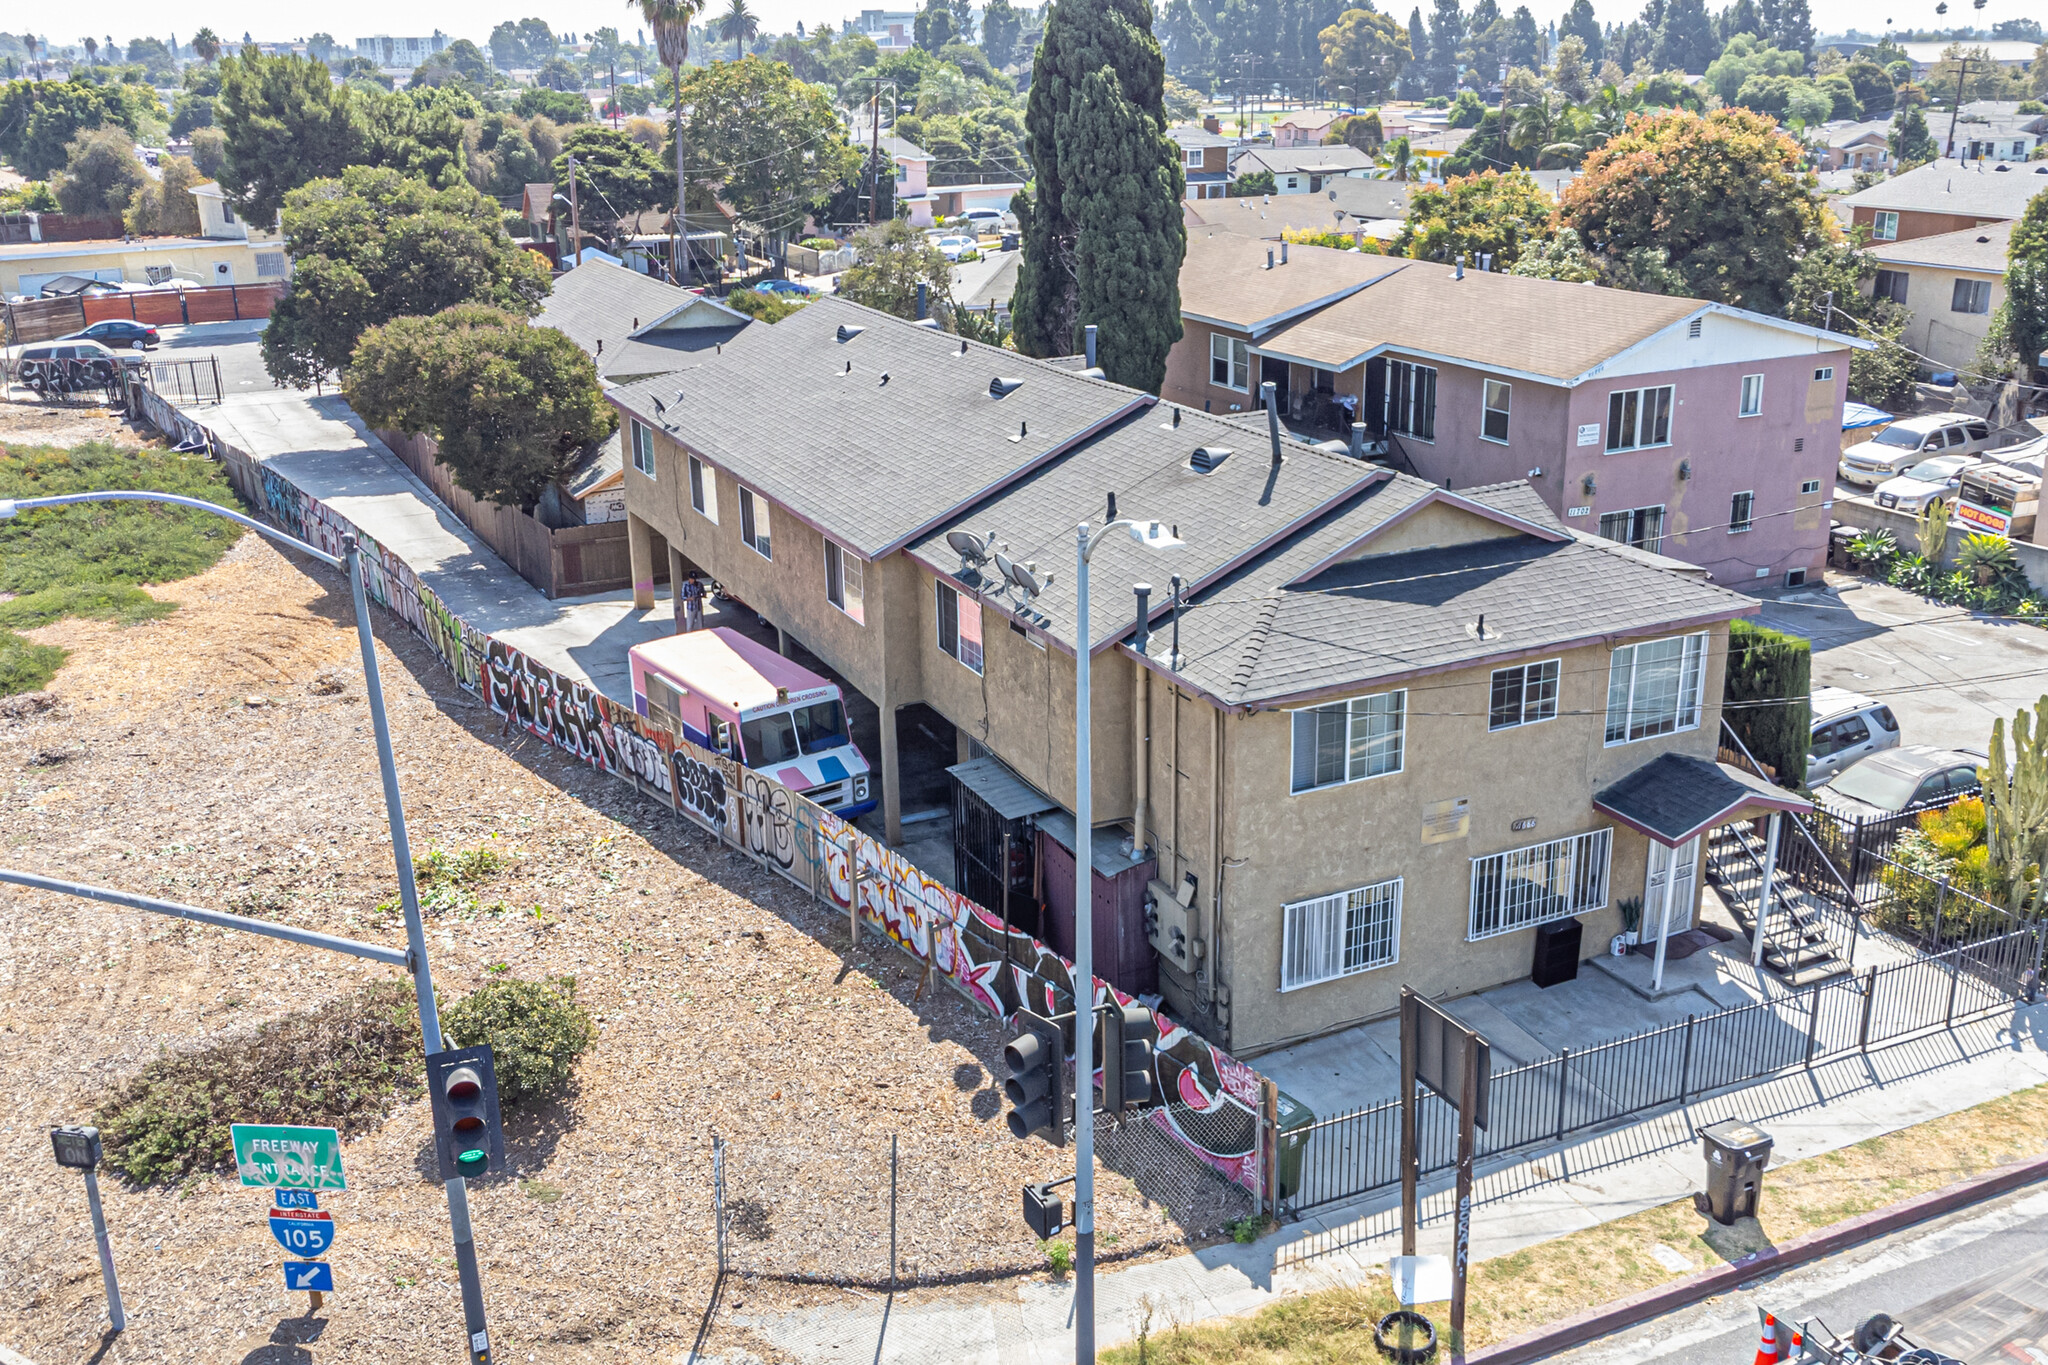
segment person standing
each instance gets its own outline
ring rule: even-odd
[[[704,625],[703,610],[705,590],[697,574],[693,572],[688,575],[682,590],[683,614],[682,632],[687,633],[702,629]]]

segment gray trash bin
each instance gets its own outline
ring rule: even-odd
[[[1773,1147],[1772,1137],[1747,1121],[1728,1119],[1697,1129],[1706,1163],[1705,1190],[1694,1197],[1696,1209],[1725,1226],[1756,1215],[1762,1175]]]

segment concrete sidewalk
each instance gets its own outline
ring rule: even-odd
[[[403,560],[457,614],[477,628],[505,640],[555,671],[579,678],[615,700],[631,703],[627,651],[632,645],[673,633],[672,607],[664,599],[651,611],[634,611],[630,590],[554,602],[519,576],[447,508],[363,423],[340,395],[273,391],[232,394],[222,404],[186,409],[186,415],[215,431],[224,441],[270,467],[356,525]]]
[[[1686,1197],[1702,1184],[1695,1127],[1730,1116],[1756,1121],[1776,1138],[1773,1164],[1812,1157],[2048,1081],[2048,1003],[1873,1053],[1848,1057],[1597,1134],[1527,1151],[1482,1169],[1475,1187],[1474,1256],[1488,1259]],[[1249,1313],[1283,1297],[1379,1277],[1399,1244],[1398,1190],[1388,1190],[1368,1199],[1316,1211],[1250,1246],[1226,1245],[1102,1275],[1097,1283],[1099,1345],[1131,1341],[1148,1311],[1155,1334],[1178,1324]],[[974,1362],[978,1365],[1059,1365],[1072,1359],[1071,1284],[1026,1283],[856,1299],[779,1317],[735,1312],[726,1317],[804,1361]],[[1422,1252],[1449,1252],[1451,1200],[1448,1177],[1424,1183]]]

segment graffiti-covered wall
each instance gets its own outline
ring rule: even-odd
[[[852,914],[1006,1023],[1020,1007],[1055,1015],[1075,1008],[1073,963],[915,867],[896,852],[773,779],[686,741],[461,620],[396,555],[272,469],[204,434],[241,494],[291,534],[339,557],[344,534],[356,535],[367,593],[429,643],[464,689],[480,694],[498,716],[652,796],[759,862]],[[1156,1078],[1163,1104],[1149,1118],[1212,1167],[1256,1193],[1261,1189],[1260,1111],[1263,1080],[1257,1072],[1161,1015]],[[144,408],[160,427],[191,441],[194,423],[187,414]],[[1131,999],[1097,978],[1090,1006]]]

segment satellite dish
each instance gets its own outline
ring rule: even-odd
[[[946,539],[948,544],[967,564],[976,565],[986,562],[988,555],[988,544],[982,538],[969,531],[956,530],[947,533]]]
[[[1003,581],[1014,583],[1014,564],[1004,553],[996,552],[992,554],[996,573]]]
[[[1005,577],[1029,598],[1037,597],[1051,582],[1053,577],[1048,573],[1041,577],[1037,571],[1034,562],[1020,565],[1009,561]]]

